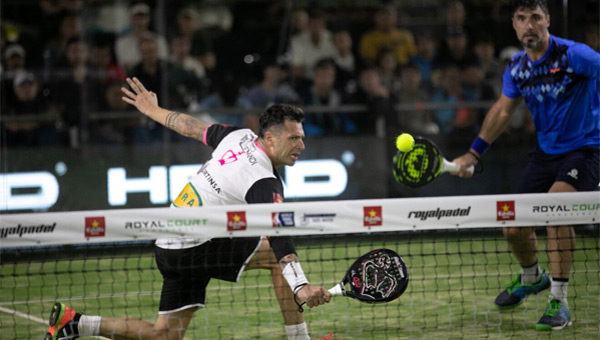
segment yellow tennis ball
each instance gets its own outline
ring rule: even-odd
[[[411,150],[412,150],[415,141],[412,135],[411,135],[407,133],[402,133],[397,137],[396,142],[396,148],[402,152],[407,152]]]

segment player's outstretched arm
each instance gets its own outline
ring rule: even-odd
[[[163,109],[159,106],[156,94],[152,91],[148,91],[136,77],[126,79],[132,91],[125,88],[121,88],[124,95],[122,100],[136,107],[142,113],[155,121],[184,136],[196,139],[202,141],[205,130],[209,125],[204,123],[197,119],[189,115]]]
[[[489,144],[493,143],[507,127],[512,116],[522,99],[520,98],[508,98],[503,93],[496,102],[490,109],[486,115],[480,131],[477,137]],[[453,162],[461,166],[461,171],[452,174],[467,178],[471,177],[473,173],[465,170],[468,168],[477,164],[479,159],[482,155],[476,150],[471,147],[468,152],[459,157],[454,159]]]
[[[327,290],[321,286],[310,285],[306,279],[298,261],[296,254],[292,253],[285,256],[278,262],[283,269],[283,275],[290,285],[296,296],[300,302],[306,302],[309,307],[315,307],[330,302],[332,294]]]

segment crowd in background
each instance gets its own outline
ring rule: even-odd
[[[381,137],[403,131],[421,134],[444,134],[455,140],[471,139],[479,128],[486,110],[480,107],[470,108],[460,103],[492,101],[500,95],[505,64],[521,49],[510,27],[509,3],[484,1],[479,8],[466,1],[439,1],[442,19],[416,27],[405,24],[411,8],[391,1],[346,11],[311,3],[300,8],[295,2],[275,1],[250,2],[176,1],[126,2],[122,1],[41,0],[3,7],[0,33],[2,144],[6,146],[78,146],[82,142],[108,145],[150,143],[179,138],[140,115],[124,115],[115,119],[110,115],[133,110],[120,99],[125,77],[137,77],[149,90],[156,91],[161,107],[193,113],[204,112],[202,119],[257,129],[256,115],[247,112],[276,103],[293,103],[308,109],[304,128],[307,136],[376,134]],[[598,15],[588,22],[580,22],[578,39],[598,51]],[[524,105],[511,124],[512,131],[532,131],[530,115]],[[352,105],[364,105],[364,112],[343,111]],[[230,115],[209,114],[228,107]],[[428,109],[423,103],[441,104]],[[501,20],[495,24],[494,15]]]

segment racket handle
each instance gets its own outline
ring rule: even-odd
[[[332,295],[342,295],[344,294],[344,290],[342,285],[343,284],[339,283],[335,285],[335,286],[328,290]]]
[[[443,165],[442,172],[456,172],[460,171],[460,165],[457,164],[453,162],[451,162],[445,159],[443,159]],[[465,170],[471,174],[475,173],[474,172],[474,166],[469,166],[469,167],[465,169]]]

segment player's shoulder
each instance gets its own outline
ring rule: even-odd
[[[551,36],[556,45],[556,48],[567,51],[567,54],[571,56],[581,54],[587,54],[594,51],[593,49],[587,45],[583,43],[567,39],[554,36]]]
[[[255,134],[250,129],[244,128],[223,124],[213,124],[208,126],[205,133],[204,142],[205,144],[216,148],[219,145],[226,139],[228,140],[232,140],[237,138],[241,138],[246,135],[251,136],[248,138],[255,138]]]

